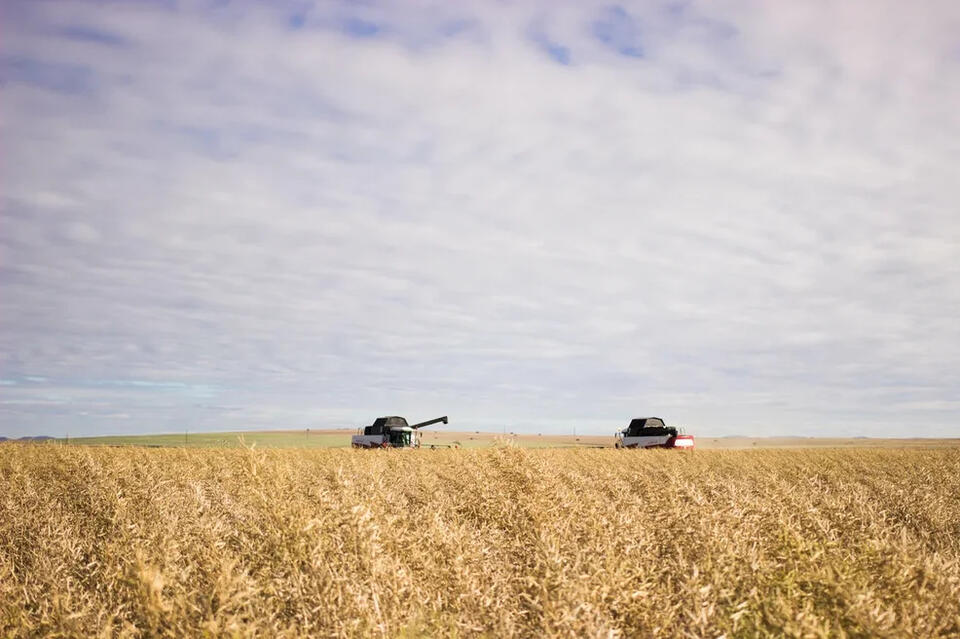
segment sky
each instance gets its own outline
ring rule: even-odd
[[[451,429],[608,434],[635,416],[658,415],[699,435],[960,436],[960,4],[953,0],[812,2],[371,1],[7,1],[0,4],[0,436],[77,435],[254,429],[354,427],[393,413],[419,421],[448,413]]]

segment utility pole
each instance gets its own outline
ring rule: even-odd
[[[184,443],[186,447],[188,444],[188,430],[185,429],[185,434]]]

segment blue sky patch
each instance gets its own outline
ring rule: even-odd
[[[72,40],[93,43],[113,47],[123,47],[129,45],[129,41],[123,37],[105,30],[79,25],[71,25],[59,30],[58,34],[65,38]]]
[[[451,20],[446,22],[441,25],[439,31],[445,37],[453,37],[474,29],[478,26],[476,20],[461,19],[456,20]]]
[[[644,57],[644,49],[641,43],[641,30],[637,21],[625,10],[619,6],[614,6],[606,9],[600,18],[595,21],[592,26],[592,32],[595,38],[609,48],[624,56],[639,58]]]
[[[561,64],[566,65],[570,64],[570,48],[557,44],[548,42],[543,44],[545,49],[552,59]]]
[[[359,38],[368,38],[376,36],[381,31],[381,27],[377,24],[371,21],[353,17],[346,19],[343,23],[343,31],[348,35]]]
[[[0,57],[0,83],[17,82],[66,94],[80,94],[92,91],[94,84],[94,73],[90,68],[79,65],[41,61],[34,58],[21,56]]]
[[[555,62],[567,66],[571,64],[571,52],[570,48],[552,40],[539,29],[535,28],[530,31],[530,39]]]
[[[301,29],[305,25],[306,19],[306,14],[302,12],[299,12],[292,15],[288,18],[288,25],[291,29],[296,30]]]

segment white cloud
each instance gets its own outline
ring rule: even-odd
[[[209,427],[301,426],[353,423],[379,413],[450,414],[454,423],[609,430],[635,413],[661,413],[700,432],[852,434],[956,433],[960,235],[953,168],[960,159],[958,9],[953,3],[808,5],[722,3],[609,7],[584,3],[366,6],[319,3],[307,11],[241,3],[220,8],[68,3],[13,4],[3,42],[5,181],[3,192],[1,354],[6,379],[41,373],[69,403],[54,415],[20,406],[3,418],[8,429],[62,429],[94,400],[131,417],[118,426],[88,418],[87,429]],[[118,378],[215,388],[214,409],[201,409],[190,394],[88,385]],[[626,15],[633,26],[597,32],[596,22]],[[21,385],[4,385],[0,395],[27,400]],[[569,51],[562,65],[543,42]]]

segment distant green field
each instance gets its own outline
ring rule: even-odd
[[[234,432],[171,434],[131,436],[112,436],[77,438],[70,438],[68,444],[75,445],[127,446],[195,447],[202,448],[229,448],[254,445],[258,448],[315,448],[348,447],[350,443],[350,436],[346,434],[314,433],[282,431],[278,432]],[[67,443],[66,439],[61,439],[57,442]]]

